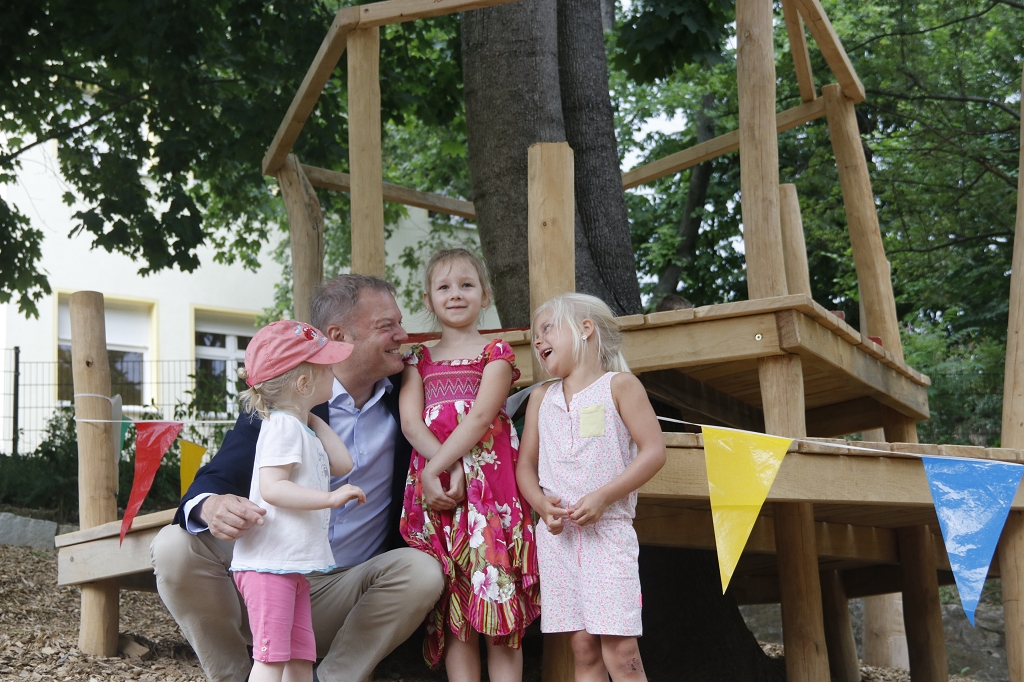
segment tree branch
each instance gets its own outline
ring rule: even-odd
[[[0,155],[0,167],[9,166],[14,159],[33,148],[52,139],[60,139],[94,123],[117,111],[132,102],[147,96],[148,92],[141,92],[133,96],[124,99],[102,113],[92,117],[81,123],[46,135],[29,144],[23,146],[10,154]]]
[[[854,52],[875,41],[888,37],[905,37],[915,35],[922,35],[965,21],[983,16],[1000,4],[1005,4],[1024,9],[1024,5],[1010,2],[1006,0],[995,0],[991,5],[977,13],[952,20],[940,25],[915,31],[883,33],[873,37],[861,43],[847,49],[848,52]]]
[[[868,89],[865,93],[909,101],[929,100],[971,102],[986,104],[1000,108],[1020,121],[1020,112],[1001,102],[981,97],[969,96],[947,95],[932,93],[926,93],[918,96],[892,92],[881,90],[874,90]]]
[[[886,249],[887,254],[900,253],[924,253],[937,250],[958,244],[981,239],[990,239],[1000,237],[1014,237],[1014,232],[998,232],[993,233],[956,238],[941,244],[925,248]]]

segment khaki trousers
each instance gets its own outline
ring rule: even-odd
[[[408,547],[382,554],[354,567],[310,576],[313,627],[318,657],[322,659],[316,671],[320,682],[361,682],[370,679],[377,664],[416,630],[441,595],[445,584],[439,563],[429,555]],[[159,595],[195,651],[210,682],[245,682],[252,664],[247,647],[252,642],[245,608],[229,570],[233,543],[218,541],[207,532],[193,535],[175,524],[162,529],[150,546]]]

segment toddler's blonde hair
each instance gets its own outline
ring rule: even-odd
[[[588,319],[593,322],[595,329],[593,342],[597,345],[598,356],[603,371],[630,372],[621,350],[622,344],[622,336],[612,311],[601,299],[590,295],[577,293],[567,293],[555,297],[547,301],[537,308],[533,315],[533,326],[541,313],[550,310],[552,314],[552,323],[558,328],[567,327],[572,335],[574,360],[577,365],[582,361],[586,342],[583,341],[582,321]]]
[[[296,394],[305,396],[298,386],[304,378],[311,391],[321,371],[327,371],[326,366],[303,362],[297,366],[277,376],[257,384],[241,392],[239,396],[243,409],[249,413],[255,413],[261,420],[267,420],[272,411],[293,406]],[[238,368],[239,378],[244,379],[248,376],[245,368]]]

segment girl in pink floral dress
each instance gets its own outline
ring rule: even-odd
[[[435,556],[443,567],[448,588],[428,618],[424,655],[433,668],[443,660],[450,682],[479,682],[481,675],[478,634],[485,635],[489,678],[493,682],[521,682],[522,672],[521,640],[527,625],[539,615],[539,582],[530,512],[518,493],[515,477],[519,439],[503,405],[513,382],[519,377],[510,345],[498,339],[487,341],[477,330],[477,319],[491,298],[482,263],[467,250],[455,249],[437,253],[427,265],[424,303],[441,325],[442,337],[434,347],[414,346],[407,355],[400,398],[403,431],[413,446],[400,529],[409,545]]]

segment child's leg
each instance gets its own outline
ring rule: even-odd
[[[481,666],[478,637],[476,631],[471,631],[467,642],[462,642],[456,635],[446,628],[445,639],[445,668],[449,682],[481,682]]]
[[[647,682],[638,647],[637,638],[620,636],[602,635],[600,639],[600,646],[604,663],[611,676],[613,682]]]
[[[494,644],[492,637],[485,637],[487,649],[487,664],[490,682],[521,682],[523,673],[523,654],[522,650]]]
[[[575,667],[575,682],[607,682],[608,673],[602,655],[602,645],[600,636],[590,634],[583,629],[570,634],[570,641],[574,657]]]
[[[282,682],[311,682],[313,679],[313,661],[298,659],[292,659],[285,664],[284,673]]]
[[[252,669],[248,678],[249,682],[283,682],[286,662],[265,663],[258,661],[254,661]]]

